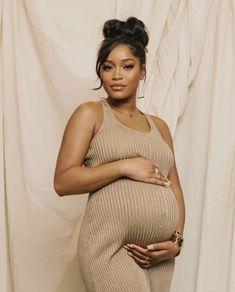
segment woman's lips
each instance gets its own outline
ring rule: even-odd
[[[112,90],[116,91],[120,91],[126,86],[120,85],[111,85]]]

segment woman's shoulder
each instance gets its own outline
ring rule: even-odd
[[[98,102],[94,101],[89,101],[82,103],[79,105],[77,107],[74,112],[78,112],[80,113],[85,112],[89,114],[90,113],[97,113],[97,111],[101,110],[102,105]]]
[[[85,128],[91,128],[96,132],[102,122],[103,116],[102,105],[98,102],[92,101],[89,101],[82,103],[76,107],[71,116],[68,123],[74,125],[75,127],[81,125]]]
[[[102,105],[101,105],[97,102],[92,101],[88,101],[80,104],[75,108],[70,117],[68,121],[69,124],[80,124],[81,122],[84,123],[92,125],[96,124],[102,117],[102,108],[101,110]]]
[[[76,118],[80,118],[83,117],[88,119],[95,120],[101,116],[102,114],[102,105],[98,102],[92,101],[88,101],[83,103],[82,103],[76,107],[72,114],[72,117]]]
[[[163,137],[170,134],[170,130],[167,123],[164,120],[157,116],[151,115],[149,114],[150,117],[153,121],[155,125],[158,129]]]

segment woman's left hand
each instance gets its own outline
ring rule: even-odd
[[[179,250],[179,247],[173,242],[169,240],[168,241],[152,244],[144,248],[140,246],[133,244],[128,244],[124,246],[127,250],[127,254],[134,259],[135,262],[143,268],[148,268],[162,261],[170,259],[174,257],[178,254]]]

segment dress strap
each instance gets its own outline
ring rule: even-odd
[[[99,99],[97,102],[101,104],[103,109],[103,124],[106,124],[110,126],[110,122],[116,122],[116,120],[113,113],[111,108],[108,103],[107,104],[106,98],[101,98],[103,99]]]
[[[152,129],[156,132],[162,137],[162,135],[160,131],[155,123],[149,114],[146,114],[146,116]]]
[[[108,103],[106,99],[107,98],[101,98],[103,99],[99,99],[98,102],[102,104],[104,112],[104,115],[108,116],[109,119],[111,119],[116,122],[116,119],[112,110],[112,109]]]
[[[102,105],[105,109],[109,109],[109,105],[107,103],[106,98],[102,98],[97,101],[97,102],[101,104],[102,104]]]

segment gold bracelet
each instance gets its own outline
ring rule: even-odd
[[[178,245],[179,249],[180,248],[178,253],[175,255],[178,256],[180,254],[183,244],[184,239],[182,235],[179,233],[181,232],[175,231],[172,236],[171,239],[172,242]]]

